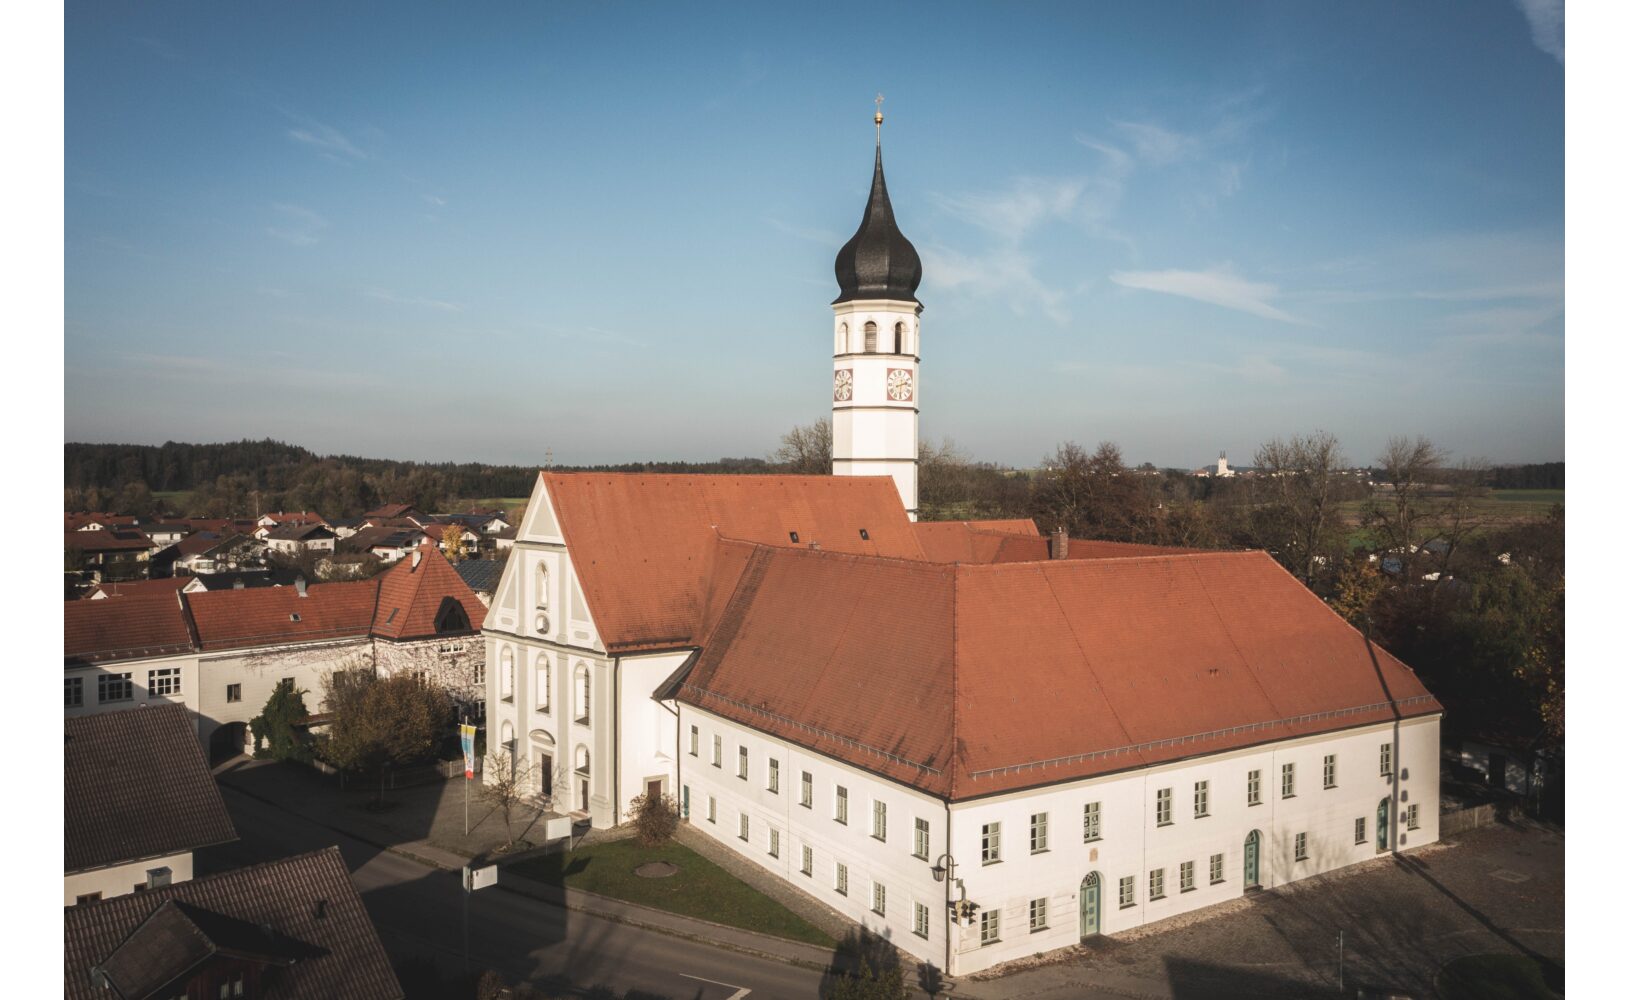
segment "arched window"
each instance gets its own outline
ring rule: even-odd
[[[513,701],[514,693],[514,654],[511,648],[505,646],[501,652],[500,689],[500,698],[505,701]]]
[[[851,349],[849,338],[849,328],[847,323],[841,323],[839,327],[838,342],[836,353],[848,353]]]
[[[537,568],[536,579],[537,590],[536,601],[536,607],[541,610],[549,608],[549,573],[547,565],[540,561]]]
[[[502,722],[501,733],[501,742],[500,746],[506,748],[513,748],[514,740],[514,728],[511,722],[507,721]]]
[[[545,650],[538,654],[535,667],[536,693],[537,710],[546,713],[550,711],[552,683],[549,655]]]
[[[590,757],[588,749],[582,745],[578,745],[575,754],[575,770],[581,776],[588,776],[590,773]]]
[[[867,321],[864,326],[864,339],[865,337],[864,349],[866,353],[876,353],[877,349],[877,324],[872,321]]]
[[[905,326],[904,322],[897,322],[894,326],[894,335],[893,354],[903,354]]]
[[[586,664],[578,663],[574,673],[574,705],[576,721],[580,724],[588,725],[590,716],[590,674]]]

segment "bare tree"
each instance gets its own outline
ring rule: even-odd
[[[485,761],[483,780],[478,792],[502,812],[506,831],[506,849],[514,844],[512,817],[514,808],[522,802],[531,790],[535,769],[529,757],[517,757],[501,748],[489,752]]]
[[[1377,462],[1385,485],[1374,494],[1364,513],[1364,522],[1376,535],[1382,547],[1395,553],[1400,562],[1405,580],[1418,580],[1419,553],[1435,529],[1437,510],[1431,502],[1433,481],[1447,461],[1448,454],[1422,435],[1412,439],[1397,435],[1389,439]]]
[[[1090,454],[1072,441],[1059,446],[1053,455],[1045,457],[1032,489],[1032,513],[1041,520],[1044,530],[1063,527],[1074,537],[1130,541],[1149,512],[1142,489],[1126,467],[1119,448],[1112,443],[1103,442]]]
[[[1261,541],[1280,561],[1305,581],[1312,581],[1319,565],[1340,551],[1340,524],[1338,505],[1342,496],[1340,471],[1348,464],[1336,437],[1322,430],[1287,440],[1273,439],[1258,447],[1253,461],[1262,477],[1258,480],[1266,500],[1254,510],[1252,520]]]
[[[816,475],[829,475],[832,471],[832,426],[829,418],[822,418],[808,425],[796,426],[782,436],[781,444],[769,457],[769,461],[786,473]]]

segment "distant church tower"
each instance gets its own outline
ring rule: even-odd
[[[885,185],[881,151],[881,95],[875,119],[878,135],[871,192],[859,228],[837,255],[834,269],[841,294],[834,302],[834,359],[832,445],[834,475],[892,475],[912,520],[917,514],[919,316],[923,307],[914,295],[922,277],[922,264],[916,250],[897,228]]]

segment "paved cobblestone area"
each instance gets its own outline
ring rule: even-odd
[[[1561,960],[1564,947],[1564,836],[1555,829],[1524,822],[1483,828],[1399,857],[1381,859],[1096,942],[995,971],[1005,975],[964,985],[981,996],[1062,997],[1115,982],[1126,995],[1181,998],[1338,995],[1338,931],[1341,939],[1341,980],[1349,997],[1357,987],[1394,990],[1418,998],[1430,997],[1436,972],[1452,958],[1481,953],[1526,953],[1540,959]]]

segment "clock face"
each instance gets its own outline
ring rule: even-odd
[[[897,402],[910,402],[913,398],[914,385],[913,374],[909,369],[889,368],[886,373],[886,389],[889,400]]]
[[[853,369],[836,369],[834,376],[833,400],[837,402],[847,402],[853,398]]]

